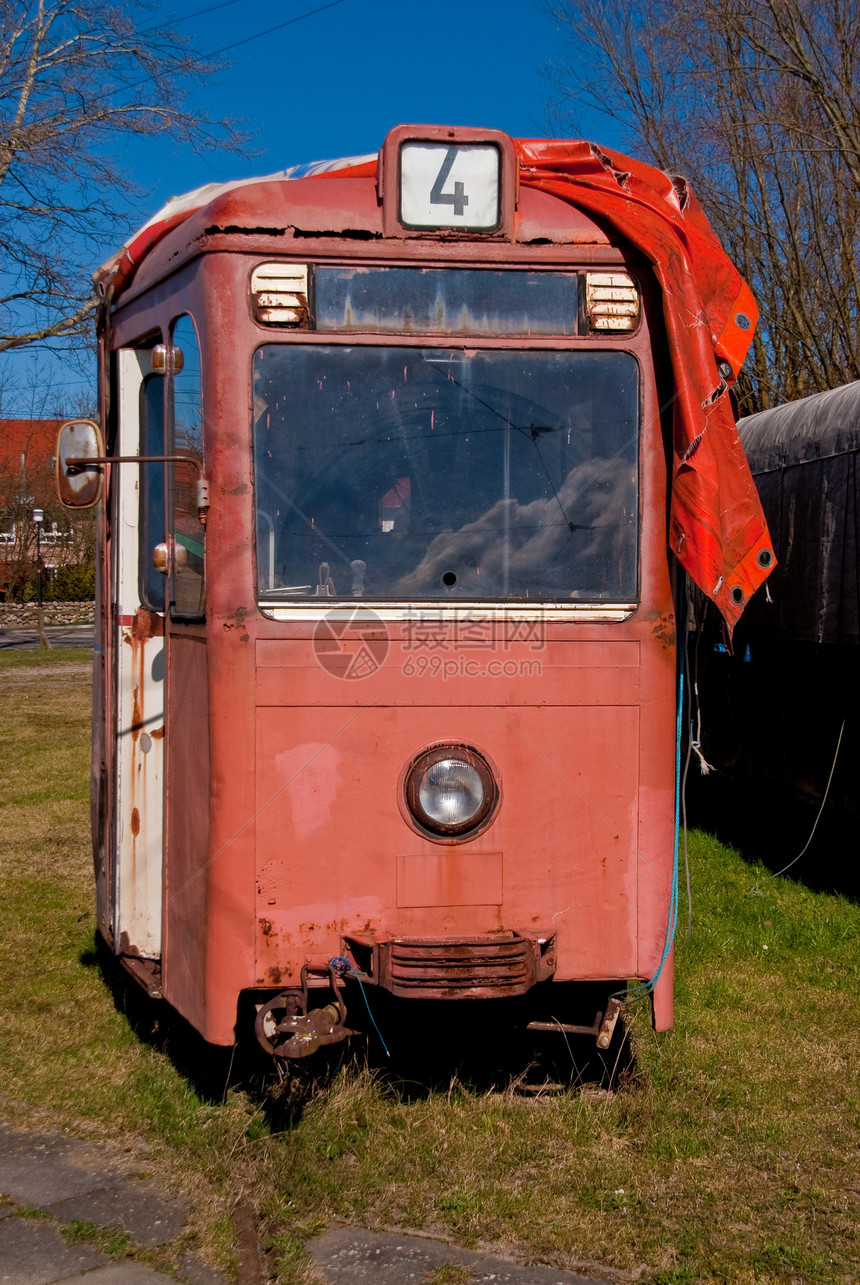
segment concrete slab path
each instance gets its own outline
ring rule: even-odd
[[[0,1122],[0,1285],[46,1285],[79,1280],[84,1273],[87,1285],[161,1285],[176,1278],[129,1259],[118,1261],[81,1241],[69,1242],[60,1229],[75,1222],[126,1234],[134,1246],[153,1249],[170,1246],[182,1232],[186,1213],[185,1201],[153,1181],[126,1173],[105,1162],[104,1154],[86,1142],[63,1135],[20,1132]],[[191,1285],[227,1285],[223,1277],[186,1253],[174,1259],[181,1279]]]
[[[542,1265],[523,1265],[478,1251],[470,1251],[432,1238],[377,1232],[345,1226],[331,1229],[308,1243],[308,1249],[319,1272],[329,1285],[420,1285],[444,1266],[459,1268],[461,1275],[456,1276],[472,1285],[606,1285],[606,1281]]]
[[[125,1233],[134,1247],[169,1250],[182,1232],[186,1213],[185,1201],[152,1181],[111,1166],[97,1147],[66,1135],[22,1132],[0,1122],[0,1285],[58,1285],[75,1281],[93,1285],[161,1285],[178,1280],[188,1285],[227,1285],[225,1278],[190,1255],[178,1253],[169,1256],[174,1275],[155,1270],[139,1261],[112,1259],[93,1245],[63,1236],[63,1229],[76,1222]],[[425,1236],[372,1231],[350,1226],[333,1227],[307,1244],[319,1279],[329,1285],[422,1285],[446,1265],[471,1285],[606,1285],[606,1281],[542,1265],[524,1265],[478,1251],[471,1251]],[[237,1285],[263,1285],[251,1210],[243,1209],[236,1223],[241,1259]]]

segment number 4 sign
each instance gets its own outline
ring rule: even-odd
[[[500,198],[501,161],[498,147],[493,144],[432,142],[403,142],[400,151],[400,218],[404,226],[410,228],[462,228],[472,230],[493,231],[499,227],[501,215]]]

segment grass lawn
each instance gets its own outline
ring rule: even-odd
[[[186,1191],[193,1209],[189,1231],[157,1261],[162,1268],[190,1247],[227,1271],[235,1267],[231,1211],[236,1200],[254,1207],[270,1270],[280,1282],[313,1282],[303,1242],[335,1219],[380,1227],[417,1228],[534,1261],[657,1285],[703,1282],[860,1282],[860,906],[766,874],[702,833],[690,835],[690,856],[695,903],[692,937],[677,948],[676,1029],[655,1038],[642,1007],[627,1014],[636,1059],[615,1092],[588,1082],[562,1092],[522,1095],[515,1084],[475,1087],[454,1072],[445,1084],[418,1092],[353,1061],[299,1096],[292,1085],[247,1075],[188,1036],[181,1024],[143,1001],[95,947],[88,808],[89,696],[85,651],[0,655],[0,926],[3,968],[0,1114],[12,1123],[70,1131],[127,1152],[137,1166]]]

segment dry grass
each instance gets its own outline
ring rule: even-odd
[[[283,1283],[315,1280],[302,1246],[334,1219],[377,1227],[419,1228],[460,1243],[645,1285],[683,1285],[694,1282],[847,1282],[860,1280],[860,1080],[860,908],[785,880],[773,880],[706,836],[694,836],[691,847],[697,903],[694,938],[678,959],[676,1029],[657,1039],[641,1010],[630,1014],[637,1064],[616,1093],[598,1087],[534,1096],[459,1081],[421,1091],[363,1068],[345,1067],[308,1093],[264,1088],[260,1079],[227,1089],[228,1066],[122,987],[106,985],[94,946],[87,801],[88,694],[74,673],[75,660],[52,660],[38,683],[10,686],[6,680],[28,666],[0,667],[0,923],[4,945],[0,1107],[12,1119],[104,1138],[145,1169],[183,1187],[192,1199],[192,1242],[217,1264],[234,1264],[229,1213],[234,1200],[249,1201],[258,1212],[271,1269]]]

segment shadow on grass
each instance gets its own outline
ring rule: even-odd
[[[625,1024],[619,1019],[609,1050],[599,1050],[594,1037],[562,1031],[527,1031],[530,1020],[590,1025],[617,986],[546,984],[515,1000],[440,1001],[407,1001],[376,991],[367,1003],[355,983],[346,983],[347,1024],[360,1034],[302,1059],[274,1059],[259,1047],[253,1029],[253,1008],[239,1012],[239,1040],[233,1048],[211,1045],[166,1002],[148,997],[96,933],[94,948],[80,957],[85,968],[97,968],[117,1010],[125,1017],[136,1037],[166,1056],[204,1102],[220,1104],[232,1088],[240,1088],[255,1100],[277,1131],[297,1123],[307,1103],[347,1065],[370,1070],[390,1094],[411,1101],[449,1090],[453,1082],[479,1094],[506,1092],[536,1097],[555,1092],[590,1090],[614,1091],[635,1070]]]
[[[475,1093],[512,1092],[532,1097],[583,1089],[612,1092],[635,1073],[634,1062],[623,1018],[619,1020],[609,1050],[598,1051],[595,1038],[563,1031],[529,1031],[529,1021],[590,1025],[620,984],[541,984],[527,996],[514,999],[460,1001],[407,1001],[374,989],[366,1001],[357,984],[349,981],[344,992],[348,1013],[347,1024],[359,1034],[336,1045],[322,1047],[307,1059],[274,1059],[261,1048],[253,1033],[253,1008],[250,1002],[239,1008],[239,1040],[232,1049],[211,1045],[165,1001],[150,998],[96,934],[93,949],[80,956],[82,965],[98,969],[118,1011],[125,1017],[136,1037],[165,1055],[203,1101],[213,1104],[223,1101],[230,1089],[240,1088],[258,1103],[276,1132],[294,1126],[314,1094],[324,1089],[345,1064],[371,1071],[387,1092],[403,1100],[416,1100],[450,1090],[453,1083]]]
[[[621,985],[543,983],[527,995],[514,999],[478,1000],[458,1002],[432,1000],[406,1001],[382,992],[372,998],[375,1019],[385,1038],[390,1056],[386,1056],[378,1034],[370,1032],[371,1063],[385,1083],[409,1099],[448,1090],[453,1080],[478,1093],[512,1091],[530,1095],[588,1087],[612,1090],[633,1070],[631,1047],[623,1021],[619,1021],[609,1050],[597,1050],[595,1036],[567,1033],[558,1025],[551,1031],[528,1030],[529,1021],[591,1026],[597,1013],[604,1013],[609,996]],[[352,1013],[358,1008],[354,998]]]
[[[266,1056],[254,1039],[242,1041],[234,1047],[224,1047],[207,1043],[179,1013],[163,1000],[150,998],[142,987],[122,966],[97,932],[91,949],[80,956],[83,967],[97,968],[112,998],[116,1011],[123,1015],[137,1038],[167,1056],[203,1101],[213,1104],[222,1101],[231,1087],[246,1087],[258,1081],[262,1084],[265,1072],[271,1073],[272,1058]]]

